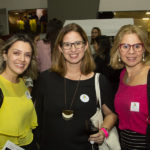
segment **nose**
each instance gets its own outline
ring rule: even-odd
[[[23,61],[25,61],[25,55],[23,54],[20,55],[20,60]]]
[[[71,45],[71,51],[75,51],[76,49],[75,44],[73,42]]]
[[[130,53],[134,53],[134,49],[133,46],[131,46],[128,52]]]

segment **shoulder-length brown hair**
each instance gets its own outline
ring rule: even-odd
[[[37,77],[37,65],[36,56],[35,47],[33,43],[33,41],[27,34],[23,34],[19,33],[20,34],[15,34],[8,39],[5,43],[0,50],[0,73],[2,73],[6,68],[6,61],[4,61],[4,59],[3,54],[5,53],[7,54],[10,48],[15,42],[20,41],[26,42],[30,44],[28,45],[30,45],[32,50],[32,54],[31,61],[27,69],[24,73],[19,76],[21,77],[25,77],[23,76],[30,77],[33,79],[36,79]]]
[[[63,40],[64,36],[68,33],[72,31],[79,33],[83,40],[88,46],[87,50],[85,52],[81,65],[81,73],[85,75],[86,75],[92,72],[95,68],[95,64],[92,56],[91,53],[87,36],[85,32],[78,24],[72,23],[63,27],[59,33],[57,38],[55,44],[54,50],[52,54],[52,63],[51,70],[58,73],[63,76],[65,75],[67,70],[64,57],[62,53],[60,52],[59,47],[61,47]]]
[[[150,65],[150,44],[148,40],[148,33],[144,30],[143,30],[137,26],[135,25],[125,25],[121,27],[117,34],[115,38],[114,43],[110,52],[110,65],[115,69],[120,69],[124,67],[124,63],[118,61],[119,55],[118,46],[119,48],[120,42],[121,42],[124,35],[127,34],[136,34],[141,42],[144,44],[145,54],[145,61],[142,62],[143,64]]]

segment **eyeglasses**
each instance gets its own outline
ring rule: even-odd
[[[85,43],[84,41],[77,41],[72,43],[66,42],[62,43],[62,49],[65,50],[70,50],[72,47],[73,44],[76,49],[79,49],[84,48],[82,47],[86,44]]]
[[[140,52],[143,48],[144,47],[143,43],[137,43],[132,45],[124,43],[123,43],[119,45],[120,50],[124,52],[126,52],[130,50],[132,46],[132,49],[137,52]]]

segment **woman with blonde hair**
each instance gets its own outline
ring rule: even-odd
[[[113,46],[111,50],[111,58],[110,62],[111,66],[115,69],[123,69],[120,75],[120,81],[118,90],[115,97],[115,110],[118,115],[119,121],[119,127],[120,131],[121,141],[122,150],[131,150],[135,149],[140,150],[146,150],[148,146],[147,136],[148,135],[147,128],[148,126],[147,121],[148,115],[149,117],[148,110],[147,84],[147,78],[150,68],[150,46],[148,40],[148,33],[143,30],[135,25],[125,25],[119,30],[115,38]]]
[[[29,77],[36,80],[37,75],[35,50],[34,45],[31,39],[27,35],[23,34],[16,34],[9,38],[0,50],[0,150],[2,150],[7,141],[9,141],[27,150],[36,150],[36,144],[34,138],[33,131],[37,126],[37,118],[35,110],[33,103],[31,99],[30,93],[25,84],[23,78],[24,76]]]

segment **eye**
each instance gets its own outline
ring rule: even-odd
[[[123,44],[122,47],[124,49],[128,49],[129,47],[129,45],[127,44]]]
[[[26,57],[31,58],[31,54],[27,54],[29,53],[25,54]]]
[[[136,44],[135,43],[134,48],[138,49],[142,47],[141,46],[140,44]]]
[[[63,43],[63,46],[68,47],[70,46],[70,43]]]
[[[78,41],[74,43],[77,45],[81,45],[82,43],[82,41]]]
[[[13,53],[14,55],[19,56],[20,53],[18,51],[14,51]]]

